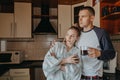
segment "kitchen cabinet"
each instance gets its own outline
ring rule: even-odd
[[[108,31],[111,35],[116,34],[120,34],[120,23],[119,25],[120,21],[120,1],[118,0],[111,1],[107,0],[104,0],[100,2],[100,26]]]
[[[0,21],[0,29],[1,35],[0,33],[0,38],[31,38],[31,31],[32,33],[31,28],[31,23],[32,25],[31,20],[31,3],[17,2],[15,2],[14,5],[14,13],[0,13],[0,18],[1,16]]]
[[[14,33],[13,32],[13,24],[14,26],[13,21],[14,21],[13,18],[13,13],[0,13],[0,38],[4,38],[13,37]]]
[[[10,77],[4,76],[6,77],[0,77],[0,80],[11,80]]]
[[[14,11],[15,23],[15,37],[18,38],[31,38],[31,23],[32,25],[31,20],[31,3],[25,3],[15,2],[15,7],[14,5],[15,9],[14,7],[15,11],[14,9],[15,13]]]
[[[64,38],[65,35],[69,27],[71,27],[72,21],[71,23],[72,19],[72,15],[71,8],[72,10],[71,5],[58,5],[58,38]]]
[[[23,69],[10,69],[10,74],[11,80],[30,80],[30,69],[29,68],[25,68]]]
[[[9,71],[5,72],[1,77],[0,75],[0,80],[11,80],[10,76],[9,75]]]

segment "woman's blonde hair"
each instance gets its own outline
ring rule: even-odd
[[[80,36],[81,34],[81,29],[75,26],[71,26],[68,30],[70,30],[71,29],[76,31],[78,35],[76,36]]]
[[[71,26],[68,30],[75,30],[77,33],[78,38],[81,34],[81,29],[75,26]],[[63,42],[66,42],[65,38],[64,37]]]

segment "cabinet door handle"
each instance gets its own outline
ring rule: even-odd
[[[17,34],[16,32],[17,28],[17,23],[15,21],[14,32],[14,38]]]
[[[59,24],[60,34],[60,38],[61,36],[61,24]]]
[[[10,36],[14,35],[13,34],[13,23],[11,23],[11,25]]]

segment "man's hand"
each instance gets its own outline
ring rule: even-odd
[[[49,54],[51,54],[51,56],[52,56],[56,58],[57,58],[54,52],[53,52]]]
[[[50,48],[54,46],[56,41],[56,39],[52,40],[54,41],[50,41]]]
[[[101,55],[101,51],[97,49],[93,48],[89,48],[88,51],[88,56],[94,58],[100,57]]]

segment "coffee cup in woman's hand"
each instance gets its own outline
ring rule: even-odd
[[[79,58],[77,54],[75,54],[74,57],[75,63],[79,63]]]

